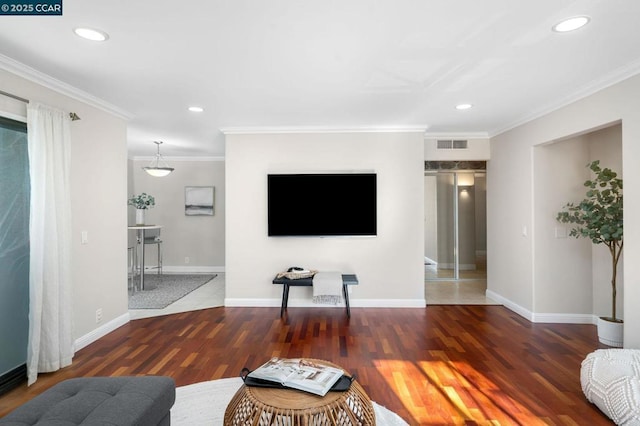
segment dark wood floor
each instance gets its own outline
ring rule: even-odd
[[[72,366],[55,373],[42,375],[30,389],[24,385],[0,398],[0,416],[65,378],[84,376],[171,375],[179,386],[207,380],[237,376],[243,366],[254,368],[273,356],[306,357],[330,360],[354,374],[373,400],[397,413],[412,425],[494,424],[507,425],[608,425],[613,424],[583,397],[579,380],[580,363],[588,353],[598,348],[595,325],[533,324],[501,306],[430,306],[423,309],[386,309],[352,308],[352,318],[348,320],[342,308],[290,308],[287,317],[279,319],[279,308],[217,308],[133,321],[78,352]]]

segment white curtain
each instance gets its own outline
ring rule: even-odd
[[[74,354],[74,345],[72,325],[71,245],[71,212],[69,179],[70,169],[70,114],[31,101],[27,108],[27,132],[31,191],[30,196],[30,282],[29,338],[27,360],[28,385],[34,384],[39,372],[51,372],[70,365]]]

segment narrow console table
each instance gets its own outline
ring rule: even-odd
[[[285,277],[279,278],[276,277],[272,282],[274,284],[283,285],[283,292],[280,316],[281,318],[285,310],[287,309],[289,293],[289,288],[292,286],[303,286],[308,287],[313,286],[313,278],[290,279]],[[343,292],[345,300],[347,316],[350,318],[350,309],[348,291],[347,285],[358,285],[359,283],[356,274],[342,274],[343,288]]]

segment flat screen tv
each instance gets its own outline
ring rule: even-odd
[[[268,174],[268,236],[321,236],[375,236],[377,232],[377,181],[375,173],[326,173],[322,174]]]

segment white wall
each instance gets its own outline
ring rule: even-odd
[[[352,306],[425,306],[423,260],[424,248],[423,139],[421,133],[385,133],[307,134],[231,134],[226,136],[226,192],[227,196],[226,247],[226,306],[280,305],[282,287],[270,284],[276,273],[295,265],[321,270],[332,270],[357,274],[361,284],[352,289]],[[374,171],[377,175],[378,197],[378,236],[366,238],[267,238],[267,174],[283,172],[328,172],[332,171]],[[309,288],[291,288],[290,306],[309,304],[311,296]],[[305,200],[293,199],[291,208],[324,208],[323,202],[308,194]]]
[[[437,189],[437,180],[435,175],[425,175],[424,178],[425,215],[424,236],[424,250],[425,256],[434,261],[438,258],[437,247],[438,236],[437,227],[437,212],[438,204],[436,199]]]
[[[475,195],[475,214],[476,236],[475,240],[476,244],[475,248],[477,253],[486,254],[487,245],[486,247],[486,175],[484,174],[475,173],[475,179],[474,189]]]
[[[25,98],[78,114],[82,119],[71,123],[71,185],[73,245],[72,250],[74,338],[83,340],[87,335],[100,334],[97,330],[108,323],[128,320],[127,294],[126,207],[127,152],[126,143],[126,122],[124,118],[79,100],[77,92],[70,97],[4,70],[0,70],[0,90]],[[96,311],[101,307],[103,314],[103,320],[96,324]],[[82,230],[88,233],[88,243],[83,245],[80,238]]]
[[[588,143],[584,135],[555,143],[534,148],[534,223],[532,235],[534,243],[534,265],[535,294],[533,310],[537,313],[559,313],[584,314],[588,317],[592,312],[592,260],[591,255],[592,243],[586,239],[576,239],[568,236],[570,226],[556,222],[556,215],[567,202],[577,202],[584,198],[585,191],[583,183],[589,176],[589,171],[585,166],[589,161]]]
[[[176,170],[164,177],[151,177],[141,168],[150,164],[150,159],[130,161],[129,177],[131,189],[128,196],[145,192],[155,197],[156,207],[147,210],[146,223],[162,225],[161,235],[163,242],[163,272],[224,272],[225,261],[225,162],[220,159],[199,160],[164,157],[168,164]],[[185,186],[214,186],[214,216],[186,216],[184,208],[185,198]],[[147,265],[155,265],[157,260],[155,247],[150,247],[146,254]],[[131,224],[135,223],[135,209],[130,205],[128,217]]]
[[[533,223],[533,205],[534,147],[608,126],[621,120],[622,132],[623,177],[625,184],[625,258],[640,258],[640,223],[636,218],[640,217],[640,198],[633,195],[640,186],[640,170],[635,163],[640,156],[640,101],[640,76],[635,76],[569,105],[545,116],[494,137],[491,141],[491,159],[488,163],[487,180],[488,252],[488,293],[516,311],[535,320],[537,311],[534,302],[534,265],[536,261],[531,230]],[[640,289],[636,284],[640,279],[640,264],[636,262],[626,262],[623,269],[624,277],[625,347],[640,348],[640,311],[633,307],[640,305]],[[563,312],[571,312],[567,305],[557,306]],[[562,317],[554,317],[554,321],[561,321]]]

